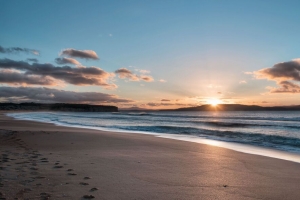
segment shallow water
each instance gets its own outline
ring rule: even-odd
[[[134,132],[153,134],[170,138],[203,143],[214,144],[214,141],[219,141],[217,146],[221,146],[241,151],[244,147],[248,147],[242,152],[251,153],[258,149],[263,149],[267,148],[300,155],[300,112],[244,112],[226,112],[145,112],[135,113],[129,112],[107,113],[95,113],[53,112],[12,113],[7,114],[18,119],[22,119],[54,123],[60,125],[90,128],[104,130]]]

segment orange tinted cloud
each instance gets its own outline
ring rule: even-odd
[[[300,86],[296,84],[292,83],[288,81],[282,81],[277,83],[280,87],[279,88],[275,88],[269,87],[271,93],[300,93]]]
[[[115,72],[118,76],[119,78],[124,79],[129,79],[131,81],[139,81],[143,80],[141,81],[152,82],[154,80],[152,76],[146,75],[139,75],[135,74],[131,71],[125,68],[121,68],[115,71]]]
[[[148,82],[152,82],[154,80],[153,77],[145,75],[141,75],[140,78],[142,80]]]
[[[63,57],[64,58],[56,58],[55,61],[57,64],[69,64],[80,65],[80,61],[79,63],[76,59]]]
[[[139,77],[135,74],[134,74],[129,70],[125,68],[121,68],[115,71],[115,72],[119,77],[119,78],[123,79],[127,79],[126,78],[132,81],[139,81]]]
[[[258,79],[265,79],[269,80],[276,81],[279,87],[275,88],[269,87],[271,93],[300,93],[300,86],[297,84],[292,82],[300,82],[300,60],[299,58],[291,61],[279,63],[274,65],[273,67],[267,68],[266,68],[253,72],[254,76]]]

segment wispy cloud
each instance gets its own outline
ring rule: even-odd
[[[151,82],[155,80],[153,78],[152,76],[145,75],[141,75],[139,76],[140,80],[142,80],[147,82]]]
[[[76,59],[63,57],[64,58],[56,58],[55,61],[57,64],[69,64],[80,65],[80,61],[79,63]]]
[[[152,82],[154,80],[152,76],[146,75],[139,75],[135,74],[131,71],[125,68],[121,68],[115,71],[115,72],[118,76],[119,78],[124,79],[129,79],[131,81],[139,81],[143,80],[141,81]]]
[[[37,50],[27,48],[15,47],[5,48],[1,46],[0,47],[0,53],[30,53],[35,55],[39,55],[39,51]]]
[[[61,51],[60,55],[63,56],[63,55],[71,57],[75,57],[79,58],[88,59],[99,60],[99,58],[96,52],[92,50],[78,50],[70,48],[69,49],[65,49]]]
[[[28,58],[27,61],[32,62],[38,62],[38,59],[34,58]]]
[[[135,69],[135,71],[137,71],[141,73],[142,74],[149,74],[151,72],[149,70],[139,69]]]
[[[139,81],[139,77],[135,74],[134,74],[129,70],[125,68],[121,68],[115,71],[115,73],[120,77],[118,78],[124,79],[128,79],[132,81]]]

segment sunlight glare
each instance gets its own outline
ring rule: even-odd
[[[217,99],[210,99],[206,102],[209,104],[213,106],[216,106],[221,103],[221,100]]]

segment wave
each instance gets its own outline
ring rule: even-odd
[[[170,118],[173,122],[175,118],[176,119],[181,119],[183,120],[188,119],[203,120],[201,119],[208,120],[219,120],[216,123],[208,121],[207,125],[208,124],[218,126],[230,127],[239,126],[239,127],[246,126],[252,126],[256,124],[229,123],[229,124],[224,123],[220,123],[219,121],[226,120],[241,120],[252,121],[256,121],[287,122],[300,122],[300,117],[291,117],[287,118],[283,117],[270,117],[248,116],[215,116],[209,115],[211,116],[199,115],[190,115],[189,116],[190,112],[178,112],[176,115],[172,114],[168,114],[160,112],[121,112],[103,113],[102,112],[100,116],[99,113],[74,113],[68,112],[70,113],[65,113],[59,112],[60,116],[70,116],[76,118],[80,118],[85,117],[83,118],[98,119],[104,118],[113,119],[124,119],[124,117],[129,116],[133,118],[131,120],[139,119],[137,120],[143,120],[143,115],[145,118],[148,116],[152,117],[151,120],[155,120],[156,119],[160,121],[163,119],[160,118],[166,118],[164,119]],[[55,112],[47,112],[47,114],[51,114],[55,115]],[[119,115],[119,118],[115,117]],[[263,126],[269,126],[268,124]],[[196,112],[192,114],[196,114]],[[296,127],[298,126],[293,126]]]
[[[101,113],[101,115],[98,113],[59,113],[59,117],[56,112],[49,112],[45,113],[26,113],[23,118],[33,118],[34,121],[37,117],[49,121],[76,124],[70,121],[74,120],[71,118],[88,119],[89,121],[98,120],[105,120],[124,121],[129,121],[139,123],[144,123],[148,124],[155,123],[160,123],[179,124],[185,126],[196,126],[196,128],[208,126],[218,128],[240,128],[271,127],[277,127],[276,129],[291,129],[300,130],[300,124],[298,125],[295,124],[275,123],[272,121],[261,123],[250,122],[251,120],[239,120],[242,119],[238,117],[239,121],[234,122],[228,121],[235,117],[217,117],[212,119],[212,117],[201,116],[194,120],[187,120],[187,118],[196,118],[196,116],[164,115],[144,112],[118,113]],[[12,115],[22,117],[24,114],[14,114]],[[145,116],[155,116],[150,118]],[[220,121],[224,118],[226,121]],[[163,119],[159,118],[163,115]],[[207,118],[204,120],[200,119],[202,118]],[[247,121],[248,123],[243,122]],[[63,118],[66,117],[66,119]]]
[[[152,115],[152,114],[144,112],[140,112],[136,113],[134,112],[130,112],[132,113],[128,113],[128,115],[132,115],[136,116],[134,115],[141,116],[148,115]]]
[[[237,123],[223,122],[209,121],[207,122],[202,122],[203,124],[212,125],[210,126],[225,127],[246,127],[256,125],[254,124]]]
[[[297,137],[300,127],[294,124],[280,123],[265,124],[250,122],[236,121],[232,122],[224,121],[210,121],[211,119],[200,121],[186,120],[183,115],[180,119],[175,120],[168,115],[169,119],[165,118],[163,119],[154,117],[144,117],[144,115],[156,115],[158,114],[137,112],[138,113],[126,113],[125,117],[123,113],[119,115],[111,114],[96,114],[56,113],[28,113],[24,114],[20,113],[10,113],[7,115],[20,119],[26,119],[43,122],[53,123],[68,126],[80,126],[88,128],[95,128],[99,129],[127,131],[166,134],[176,134],[197,136],[197,137],[222,141],[256,145],[268,147],[296,152],[300,152],[300,138]],[[251,127],[260,127],[268,126],[271,127],[269,132],[265,129],[258,129],[258,133]],[[279,129],[287,133],[286,136],[276,133]],[[97,123],[101,119],[108,120],[109,123]],[[294,132],[298,133],[292,137],[288,136],[290,134]],[[288,130],[291,132],[286,132],[286,128],[293,129],[297,130]],[[209,126],[217,127],[212,129],[208,127]],[[206,126],[199,126],[196,124],[202,124]],[[225,127],[225,130],[220,127]]]
[[[215,116],[187,115],[182,115],[185,114],[189,114],[191,113],[177,112],[180,113],[176,115],[168,114],[162,114],[158,112],[156,113],[152,112],[150,113],[142,112],[143,114],[141,115],[158,117],[167,118],[178,118],[197,119],[207,119],[211,118],[218,119],[225,119],[229,120],[231,119],[236,120],[234,119],[240,120],[244,120],[263,121],[279,121],[290,122],[288,121],[294,122],[298,122],[300,121],[300,117],[285,118],[283,117],[264,117],[252,116],[254,117],[248,116],[245,117],[241,116],[236,117],[232,116]],[[139,115],[137,112],[136,114],[125,112],[120,112],[117,114],[122,115]],[[196,114],[196,111],[195,113],[192,114]]]
[[[208,139],[220,140],[223,141],[240,143],[249,144],[260,146],[270,147],[283,150],[287,148],[291,149],[296,152],[300,152],[300,139],[298,138],[275,135],[255,134],[230,131],[220,131],[214,130],[202,129],[191,127],[162,126],[111,126],[110,128],[125,130],[132,131],[153,132],[158,133],[179,134],[196,136]]]

